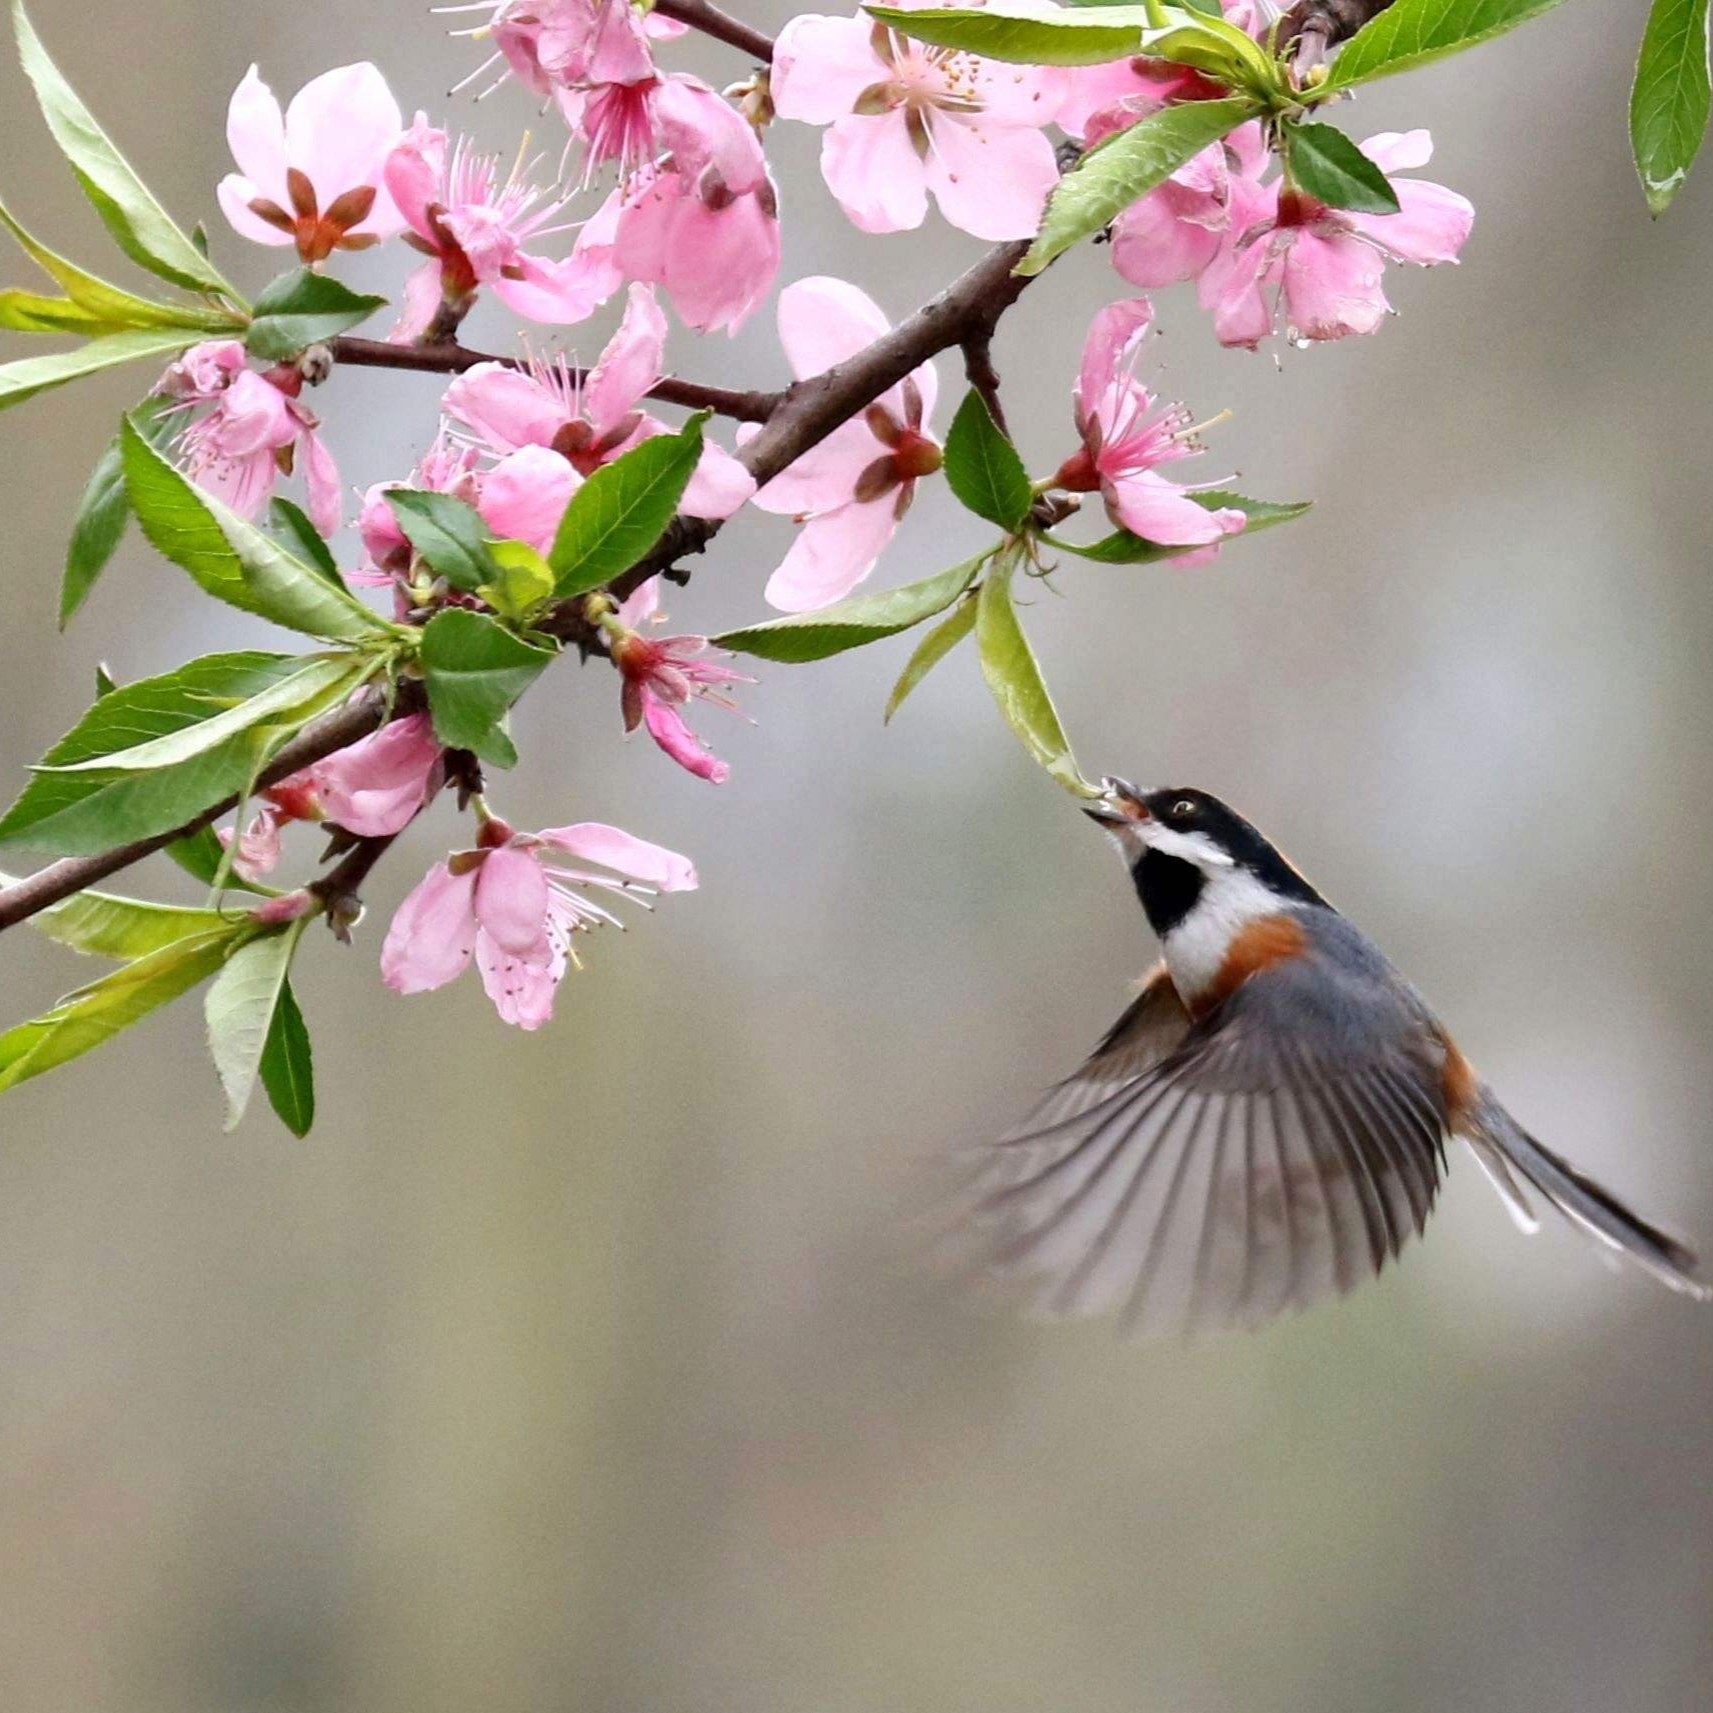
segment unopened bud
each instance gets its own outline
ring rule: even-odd
[[[264,926],[279,926],[298,920],[322,908],[320,899],[306,888],[267,899],[250,911],[253,920]]]
[[[334,359],[330,347],[323,343],[314,343],[304,349],[297,359],[296,368],[303,381],[312,386],[318,386],[328,379],[334,367]]]

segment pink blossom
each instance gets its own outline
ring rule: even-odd
[[[464,141],[449,149],[446,133],[430,127],[421,113],[387,158],[384,182],[408,227],[404,240],[430,258],[405,284],[405,311],[390,337],[406,343],[426,331],[443,302],[461,314],[469,308],[479,286],[488,286],[512,309],[539,322],[568,323],[584,320],[613,289],[610,270],[575,254],[561,262],[526,253],[524,243],[546,231],[565,203],[532,187],[517,168],[502,182],[495,158],[474,153]]]
[[[571,936],[618,919],[587,894],[592,891],[623,893],[693,890],[698,882],[690,860],[604,824],[590,823],[518,834],[501,822],[490,820],[483,827],[477,849],[457,852],[434,868],[400,905],[380,953],[383,981],[397,992],[409,994],[438,988],[456,978],[475,956],[486,991],[503,1020],[533,1031],[551,1018],[555,990],[575,958]]]
[[[423,712],[392,721],[369,736],[324,759],[308,770],[308,778],[324,817],[359,837],[384,837],[400,832],[417,814],[437,786],[443,750],[435,740],[429,715]]]
[[[1192,456],[1200,449],[1191,429],[1189,414],[1180,404],[1157,409],[1155,399],[1133,373],[1153,313],[1147,300],[1139,298],[1112,305],[1096,314],[1086,339],[1075,400],[1075,421],[1084,446],[1057,471],[1055,484],[1074,492],[1100,492],[1112,522],[1151,542],[1172,546],[1211,546],[1244,527],[1244,514],[1233,509],[1210,510],[1196,503],[1184,488],[1159,474],[1157,466]]]
[[[809,14],[794,18],[779,36],[771,77],[772,102],[781,117],[829,126],[820,161],[826,183],[858,228],[875,233],[912,229],[922,224],[931,192],[948,222],[982,239],[1001,240],[1032,236],[1058,174],[1053,145],[1041,129],[1055,119],[1064,81],[1052,70],[999,63],[911,40],[866,18]]]
[[[1140,56],[1083,67],[1069,68],[1062,74],[1063,92],[1054,117],[1058,127],[1087,148],[1169,104],[1188,99],[1222,98],[1230,92],[1189,67],[1163,60]]]
[[[230,868],[242,879],[251,882],[259,881],[277,866],[281,855],[281,828],[283,821],[292,818],[281,814],[272,804],[265,804],[240,834],[229,828],[218,828],[217,836],[222,846],[230,850],[237,841]]]
[[[281,364],[260,375],[246,366],[243,347],[233,340],[205,342],[185,352],[164,374],[157,389],[180,402],[185,413],[209,407],[179,430],[178,444],[192,478],[245,518],[256,516],[280,474],[291,474],[301,458],[311,519],[319,533],[331,536],[340,524],[341,499],[337,467],[317,432],[319,419],[299,400],[303,377],[293,365]]]
[[[615,621],[610,628],[609,650],[622,675],[621,704],[626,732],[645,726],[659,747],[684,769],[717,785],[729,778],[730,766],[706,750],[679,710],[700,696],[735,712],[735,706],[723,690],[729,684],[754,682],[748,677],[705,657],[710,646],[708,637],[688,635],[649,639]]]
[[[496,363],[479,364],[453,381],[446,394],[443,408],[494,453],[515,456],[529,448],[537,454],[524,469],[513,469],[539,491],[549,465],[540,455],[542,448],[556,455],[579,480],[650,437],[672,430],[638,407],[662,375],[666,322],[648,286],[632,285],[622,322],[585,378],[564,362],[533,361],[528,371]],[[726,519],[755,492],[753,477],[723,448],[707,440],[682,502],[689,516]],[[496,484],[507,483],[504,460],[483,481],[483,493],[492,497]],[[520,490],[509,508],[515,515],[527,506],[527,495]],[[571,492],[568,486],[557,502],[560,513]],[[521,535],[533,545],[545,546],[530,535]]]
[[[1258,195],[1264,197],[1259,181],[1270,158],[1259,123],[1250,123],[1196,155],[1160,185],[1125,210],[1112,226],[1112,261],[1120,275],[1134,285],[1157,287],[1197,277],[1213,262],[1229,234],[1236,235],[1253,216]]]
[[[321,262],[335,250],[363,249],[398,231],[403,222],[383,182],[383,166],[402,128],[402,115],[378,68],[364,61],[326,72],[302,87],[282,116],[278,101],[252,65],[228,105],[227,137],[239,171],[220,181],[217,198],[230,223],[240,235],[268,245],[294,244],[304,263]]]
[[[687,26],[631,4],[629,0],[501,0],[491,21],[480,33],[491,37],[511,72],[534,93],[545,96],[561,88],[593,82],[634,81],[644,73],[636,68],[646,56],[646,41],[671,39],[683,35]]]
[[[941,447],[926,431],[937,393],[936,369],[928,362],[879,397],[864,413],[847,421],[758,491],[754,503],[769,511],[796,515],[803,526],[792,548],[766,585],[765,598],[784,611],[809,611],[840,600],[870,573],[913,497],[917,480],[941,468]],[[856,286],[827,276],[796,281],[781,293],[778,312],[779,333],[794,375],[804,380],[848,359],[891,330],[882,310]]]
[[[1251,206],[1241,212],[1235,200],[1229,230],[1217,255],[1201,274],[1199,293],[1223,344],[1253,347],[1273,329],[1282,310],[1292,340],[1319,341],[1375,331],[1389,307],[1381,282],[1386,259],[1426,266],[1454,261],[1472,226],[1473,208],[1465,198],[1435,183],[1396,178],[1397,172],[1425,165],[1433,150],[1427,130],[1376,135],[1359,146],[1392,180],[1401,205],[1396,214],[1364,214],[1328,208],[1280,180],[1245,195]]]

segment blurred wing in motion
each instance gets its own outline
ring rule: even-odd
[[[1301,985],[1312,976],[1298,964],[1257,975],[1203,1022],[1192,1023],[1162,969],[1081,1070],[1048,1094],[1019,1128],[988,1149],[972,1217],[981,1230],[982,1270],[1050,1316],[1120,1311],[1123,1328],[1159,1332],[1255,1325],[1371,1279],[1426,1222],[1443,1164],[1442,1054],[1399,994],[1391,1020],[1405,1028],[1337,1030]],[[1399,1039],[1421,1044],[1420,1053],[1399,1051]]]

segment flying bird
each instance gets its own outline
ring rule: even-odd
[[[1044,1097],[1019,1127],[981,1151],[973,1219],[984,1274],[1019,1290],[1036,1310],[1058,1316],[1117,1311],[1128,1330],[1185,1331],[1260,1324],[1373,1278],[1426,1225],[1453,1138],[1467,1145],[1523,1228],[1534,1230],[1533,1195],[1673,1289],[1703,1300],[1713,1294],[1689,1250],[1529,1135],[1506,1110],[1414,988],[1250,823],[1205,791],[1177,788],[1145,791],[1111,778],[1086,810],[1117,842],[1164,958],[1086,1063]]]

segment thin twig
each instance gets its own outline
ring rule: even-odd
[[[766,34],[727,14],[706,0],[655,0],[654,11],[662,16],[674,19],[732,47],[764,64],[771,63],[774,52],[774,42]]]
[[[345,365],[456,375],[486,362],[514,368],[525,368],[525,359],[473,350],[454,341],[417,345],[397,345],[384,341],[341,335],[326,342],[336,361]],[[781,400],[780,393],[728,389],[665,377],[648,390],[647,397],[693,409],[711,409],[717,414],[745,421],[765,422]],[[587,372],[573,367],[569,372],[574,381],[583,381]]]
[[[984,324],[972,330],[961,342],[966,379],[971,387],[981,395],[995,424],[1009,439],[1009,431],[1000,394],[1000,377],[993,363],[991,347],[995,329],[992,324]]]

